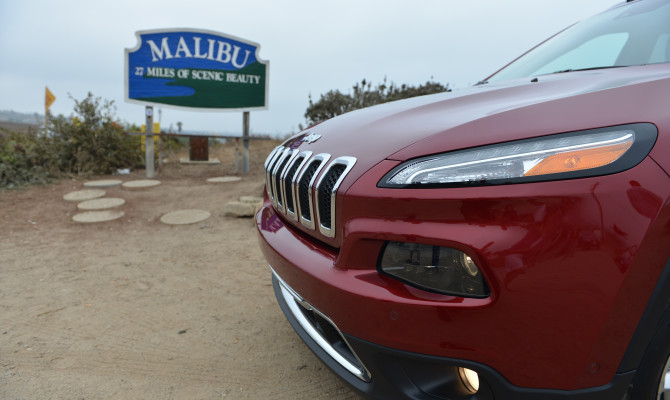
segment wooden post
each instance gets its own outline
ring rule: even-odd
[[[145,153],[146,175],[147,178],[152,178],[155,176],[154,161],[154,151],[153,128],[153,106],[146,106],[146,110],[145,113],[146,117],[145,124]]]
[[[243,138],[242,161],[242,173],[246,174],[249,173],[249,144],[250,140],[249,135],[250,137],[249,126],[249,112],[245,111],[243,114]]]

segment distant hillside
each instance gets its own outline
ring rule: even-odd
[[[0,136],[3,136],[3,131],[12,132],[21,132],[26,133],[31,130],[38,131],[43,124],[34,124],[18,123],[12,122],[0,121]]]
[[[0,122],[8,122],[22,124],[28,124],[32,125],[37,124],[43,124],[44,119],[44,115],[36,113],[25,113],[17,112],[9,110],[0,110]]]

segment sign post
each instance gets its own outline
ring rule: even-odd
[[[146,176],[148,178],[152,178],[155,176],[154,163],[154,149],[153,126],[153,106],[146,106],[145,114],[146,118],[145,123],[145,154]]]
[[[249,140],[250,135],[249,122],[249,112],[245,111],[243,114],[243,139],[242,162],[242,173],[246,174],[249,173],[249,146],[250,138]]]
[[[249,111],[268,109],[269,62],[260,59],[257,54],[261,48],[259,44],[232,36],[213,31],[189,29],[161,29],[135,32],[139,42],[136,47],[125,51],[125,101],[147,105],[147,113],[150,106],[158,105],[175,108],[203,111],[243,111],[243,173],[249,173]],[[154,142],[149,140],[149,131],[147,131],[147,153]],[[153,127],[147,114],[147,127]],[[147,175],[150,168],[147,157]]]

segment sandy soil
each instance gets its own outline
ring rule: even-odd
[[[220,166],[186,166],[173,162],[185,154],[172,155],[158,177],[163,183],[155,188],[130,190],[122,188],[107,189],[107,196],[126,198],[123,219],[97,224],[78,224],[70,220],[77,211],[76,204],[62,199],[63,194],[82,189],[84,180],[66,180],[54,185],[0,193],[0,399],[355,399],[359,398],[320,363],[292,330],[275,301],[269,270],[258,248],[253,220],[223,217],[223,205],[244,195],[261,195],[263,182],[262,164],[275,142],[252,142],[252,172],[239,183],[208,184],[205,178],[233,174],[233,145],[222,145],[210,149],[210,156],[222,159]],[[207,210],[213,215],[206,221],[192,225],[168,226],[159,221],[166,212],[193,208]],[[130,176],[98,177],[94,179],[144,179],[144,171],[133,171]]]

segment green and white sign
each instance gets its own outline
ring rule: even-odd
[[[147,105],[163,105],[181,108],[214,110],[247,111],[268,109],[268,76],[269,62],[261,60],[258,56],[260,45],[252,42],[217,32],[191,29],[165,29],[165,30],[136,31],[138,46],[132,49],[125,49],[125,101]]]

